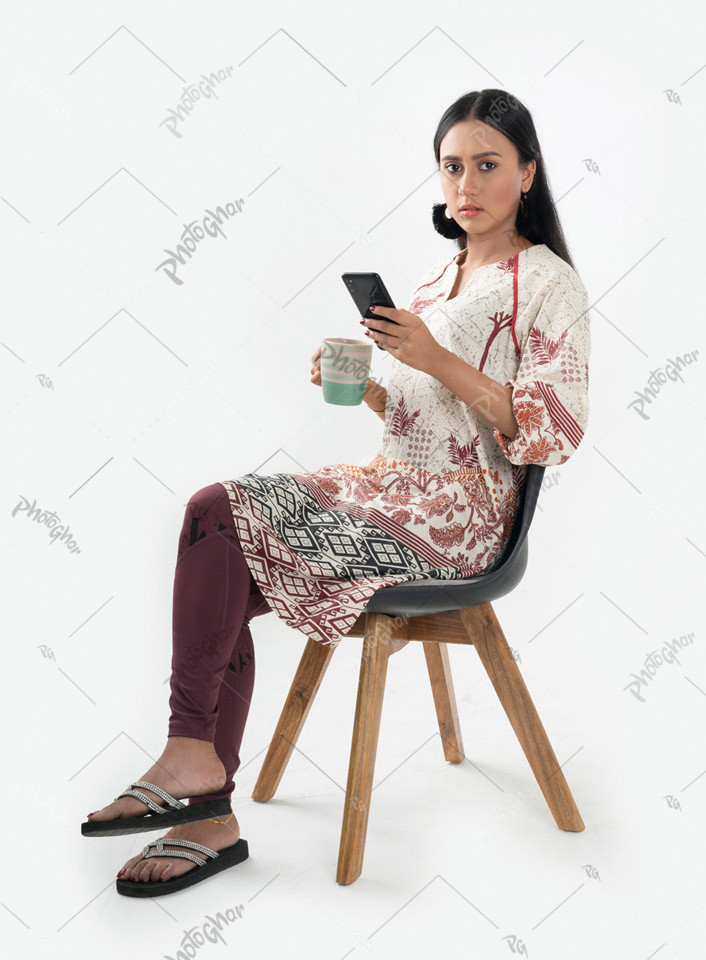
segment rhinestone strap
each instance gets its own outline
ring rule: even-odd
[[[121,797],[126,796],[132,796],[144,803],[150,809],[156,813],[162,814],[167,811],[167,806],[158,804],[150,797],[140,791],[135,790],[130,788],[139,786],[148,788],[164,799],[168,805],[176,809],[184,808],[186,805],[159,787],[146,781],[139,780],[133,783],[114,799],[117,800]]]
[[[166,807],[158,804],[152,799],[145,794],[135,790],[130,789],[126,789],[114,799],[117,800],[121,797],[126,796],[132,796],[144,803],[155,813],[161,814],[166,812]]]
[[[174,838],[166,838],[162,837],[155,841],[151,841],[144,847],[142,853],[143,857],[170,856],[175,856],[184,857],[192,860],[200,865],[205,861],[196,857],[192,854],[181,851],[165,850],[164,843],[177,845],[200,851],[201,852],[212,858],[216,858],[220,855],[215,851],[208,847],[191,841],[187,841]],[[153,846],[156,851],[150,851]]]
[[[175,798],[163,789],[146,781],[139,780],[130,785],[133,787],[142,787],[147,788],[154,792],[168,803],[178,809],[183,807],[186,805]]]
[[[143,854],[144,859],[162,856],[167,856],[181,858],[189,860],[202,867],[205,861],[193,854],[187,852],[171,850],[165,850],[162,852],[150,852]]]
[[[187,847],[191,849],[197,850],[213,858],[220,856],[217,851],[195,842],[172,838],[168,838],[165,842],[164,838],[160,838],[157,842],[176,844]]]

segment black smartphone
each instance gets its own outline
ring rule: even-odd
[[[373,272],[351,272],[342,274],[342,279],[354,301],[362,318],[375,319],[375,314],[369,310],[371,305],[380,305],[395,309],[395,305],[380,276]],[[377,344],[378,349],[383,350],[384,348]],[[387,322],[397,322],[388,319]],[[371,326],[367,329],[376,329]]]

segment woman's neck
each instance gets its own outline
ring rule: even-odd
[[[474,270],[481,266],[494,263],[504,259],[508,259],[520,251],[533,246],[531,242],[518,233],[516,237],[510,244],[506,243],[496,248],[494,253],[487,248],[483,249],[483,242],[471,241],[462,253],[458,262],[459,266],[465,269]]]

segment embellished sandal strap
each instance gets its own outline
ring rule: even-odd
[[[154,857],[158,857],[165,856],[181,858],[189,860],[202,867],[205,862],[204,860],[191,853],[183,851],[169,850],[165,850],[161,852],[157,851],[143,853],[143,858],[146,859]]]
[[[163,849],[163,843],[178,845],[199,851],[213,858],[217,857],[220,854],[208,847],[195,842],[174,838],[166,838],[162,837],[154,841],[150,841],[143,850],[147,850],[154,846],[159,849]]]
[[[139,800],[155,813],[163,814],[169,806],[175,809],[180,809],[185,807],[186,805],[161,788],[146,781],[139,780],[133,783],[114,799],[116,800],[124,796],[131,796]],[[168,806],[157,804],[151,797],[140,791],[130,788],[139,787],[137,786],[146,788],[152,791],[165,800]]]
[[[115,798],[115,800],[125,796],[130,796],[139,800],[148,806],[154,813],[161,814],[166,812],[166,807],[158,804],[151,798],[145,794],[135,790],[130,789],[126,789]]]
[[[184,858],[190,860],[199,865],[203,865],[206,861],[198,857],[194,854],[184,851],[165,849],[164,844],[173,844],[197,850],[213,858],[217,858],[219,853],[203,845],[190,841],[186,841],[173,838],[160,838],[155,841],[151,841],[143,848],[142,855],[145,859],[150,857],[169,856]]]
[[[132,787],[141,787],[146,788],[155,793],[176,809],[181,809],[187,805],[174,797],[162,788],[146,781],[140,780],[131,784]]]

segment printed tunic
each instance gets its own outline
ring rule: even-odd
[[[588,423],[588,367],[590,343],[587,291],[575,271],[544,244],[537,244],[501,261],[476,268],[458,295],[449,299],[464,251],[427,272],[414,292],[407,310],[421,317],[439,344],[500,384],[512,386],[512,408],[519,430],[512,441],[432,376],[405,365],[392,355],[382,441],[376,453],[363,465],[337,463],[308,473],[250,474],[222,482],[228,492],[236,528],[248,566],[270,608],[289,625],[328,646],[340,643],[378,588],[427,579],[453,580],[474,577],[498,564],[511,534],[528,464],[561,465],[577,450]]]

